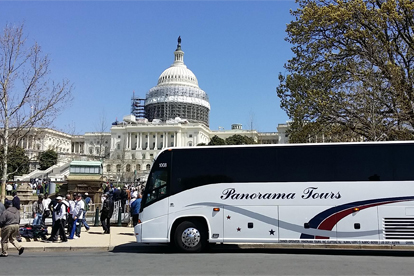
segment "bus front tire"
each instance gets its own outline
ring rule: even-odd
[[[192,253],[201,252],[206,247],[207,241],[207,232],[205,228],[199,223],[191,221],[184,221],[179,224],[176,229],[174,236],[174,240],[176,248],[181,252],[187,252]]]

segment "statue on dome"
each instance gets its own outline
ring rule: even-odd
[[[177,50],[181,50],[181,37],[179,35],[178,39],[178,43],[176,51]]]

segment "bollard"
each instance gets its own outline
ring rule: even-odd
[[[118,222],[117,226],[122,226],[122,216],[121,218],[122,214],[122,209],[123,208],[119,207],[118,216]]]
[[[96,207],[95,220],[94,226],[99,226],[99,207]]]

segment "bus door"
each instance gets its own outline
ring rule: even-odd
[[[278,206],[225,206],[224,211],[224,242],[278,242]]]
[[[169,189],[169,162],[165,162],[157,159],[153,166],[146,185],[143,197],[143,210],[140,215],[140,219],[142,222],[142,242],[167,242],[168,216],[168,205],[169,197],[168,199]]]

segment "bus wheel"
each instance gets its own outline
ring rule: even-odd
[[[176,229],[174,237],[174,241],[176,246],[179,251],[184,252],[201,252],[205,247],[207,243],[207,231],[198,223],[190,221],[185,221],[180,223]]]

